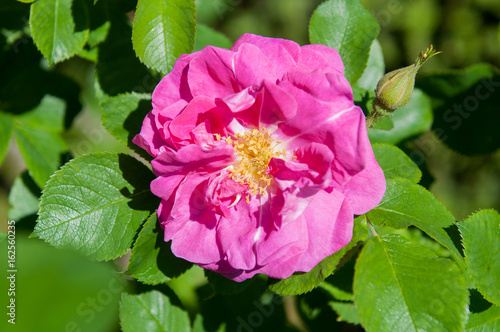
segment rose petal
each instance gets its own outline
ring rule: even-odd
[[[207,175],[201,175],[189,174],[182,182],[176,192],[175,196],[175,201],[171,209],[170,215],[166,221],[162,223],[165,231],[165,241],[172,240],[171,250],[176,256],[195,263],[203,264],[212,263],[220,260],[220,253],[217,245],[216,232],[217,217],[214,211],[207,209],[203,197],[203,193],[207,179]]]
[[[383,198],[386,188],[386,182],[384,174],[374,157],[372,151],[367,149],[365,152],[365,169],[353,176],[343,187],[343,191],[352,207],[354,214],[361,215],[366,213],[378,205]]]
[[[296,267],[298,271],[308,272],[321,261],[325,258],[339,250],[349,243],[352,237],[353,225],[353,212],[351,206],[345,199],[343,194],[335,191],[329,194],[323,191],[314,196],[303,216],[307,225],[308,243],[308,248],[301,257]]]
[[[198,52],[194,53],[181,55],[175,63],[171,72],[163,78],[153,91],[152,98],[153,109],[160,111],[172,104],[180,100],[183,100],[188,103],[192,98],[191,92],[187,80],[187,73],[191,60],[197,56]]]
[[[252,45],[259,49],[269,65],[275,72],[276,78],[270,81],[274,81],[281,78],[285,72],[296,70],[296,63],[301,51],[300,45],[290,40],[275,38],[267,38],[252,34],[246,33],[237,40],[230,50],[239,53],[242,51],[242,47]],[[258,69],[262,67],[258,65],[250,68]],[[237,73],[236,77],[239,79],[240,77]],[[265,75],[260,77],[265,78]],[[250,86],[250,84],[245,86]]]
[[[207,46],[194,57],[189,65],[188,80],[190,90],[193,96],[208,96],[214,98],[220,98],[239,91],[240,90],[236,82],[232,66],[234,53],[225,49]]]
[[[160,149],[165,143],[155,123],[155,115],[151,112],[147,114],[147,115],[143,122],[140,133],[135,136],[132,140],[132,142],[147,151],[150,155],[154,157],[158,156]]]
[[[344,70],[344,66],[337,50],[331,48],[324,45],[316,44],[311,45],[306,45],[301,47],[301,52],[298,59],[297,64],[299,70],[304,71],[312,71],[319,70],[324,73],[337,71],[343,74]]]
[[[151,162],[154,173],[158,176],[162,175],[166,176],[182,174],[187,174],[194,171],[203,172],[211,172],[219,170],[231,164],[235,159],[234,149],[229,145],[224,142],[220,142],[211,149],[206,150],[195,144],[188,145],[180,149],[177,152],[168,150],[162,153]]]
[[[251,214],[252,210],[252,206],[248,205],[243,198],[237,205],[230,209],[230,220],[222,217],[217,227],[218,239],[223,254],[229,265],[236,269],[250,270],[256,267],[256,258],[254,252],[255,240],[255,236],[258,231],[258,220]]]

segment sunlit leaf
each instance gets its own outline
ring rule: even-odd
[[[16,117],[15,124],[15,131],[16,141],[23,159],[26,164],[31,175],[37,183],[39,187],[43,188],[45,183],[54,172],[59,168],[61,161],[61,154],[67,150],[67,146],[62,137],[65,107],[65,103],[60,99],[47,95],[42,101],[40,105],[33,110]]]
[[[160,72],[166,74],[171,70],[176,59],[182,54],[192,52],[194,44],[195,34],[195,11],[194,0],[171,0],[167,1],[145,0],[139,0],[138,3],[133,26],[133,34],[132,39],[135,51],[137,55],[147,66]]]
[[[125,155],[109,153],[97,153],[82,156],[69,162],[51,177],[44,190],[41,198],[39,216],[35,230],[35,235],[45,240],[54,246],[64,248],[71,248],[95,260],[109,260],[124,254],[130,247],[139,227],[157,206],[158,202],[148,188],[153,175],[146,166],[129,156]]]
[[[398,178],[399,177],[405,178],[415,183],[419,183],[422,173],[418,167],[405,153],[393,145],[385,144],[373,144],[373,150],[377,161],[383,170],[386,179]]]
[[[109,5],[104,1],[97,5],[108,6],[107,10],[108,16],[104,19],[110,22],[111,25],[108,31],[105,41],[99,44],[98,56],[96,70],[97,75],[100,86],[105,93],[112,96],[121,93],[132,91],[142,93],[151,92],[157,84],[157,80],[137,58],[131,43],[132,31],[129,20],[125,12],[121,12],[114,6]]]
[[[44,56],[48,59],[49,63],[56,63],[69,58],[82,49],[86,42],[89,33],[87,11],[83,0],[38,0],[31,5],[30,19],[30,23],[33,39],[38,48]]]
[[[367,215],[370,221],[377,225],[385,225],[396,228],[405,228],[411,225],[416,226],[453,253],[459,264],[463,265],[462,259],[459,251],[445,229],[455,223],[454,218],[448,210],[429,192],[422,187],[407,180],[402,178],[387,180],[387,187],[386,192],[382,200],[377,207],[371,210]]]
[[[493,306],[488,309],[482,312],[478,313],[472,313],[469,317],[465,331],[470,332],[495,332],[500,331],[500,307],[496,306]]]
[[[393,123],[393,128],[389,130],[385,130],[373,128],[369,128],[369,136],[371,141],[374,142],[397,144],[402,141],[410,138],[429,130],[432,124],[433,116],[431,102],[428,96],[418,89],[414,89],[413,94],[408,104],[394,112],[391,119]]]
[[[21,219],[29,216],[35,214],[38,210],[39,196],[40,198],[41,193],[40,189],[29,175],[28,172],[24,172],[16,178],[9,193],[9,202],[12,207],[8,212],[8,219],[13,220],[20,221]]]
[[[385,65],[384,58],[381,45],[379,41],[375,38],[371,46],[368,60],[367,65],[362,75],[356,83],[356,85],[367,90],[375,90],[379,81],[385,73]]]
[[[323,44],[338,50],[345,67],[345,75],[349,82],[353,84],[360,78],[366,68],[372,43],[378,34],[380,28],[376,20],[370,12],[357,0],[329,0],[320,5],[315,11],[311,19],[309,30],[309,34],[311,43],[316,43]]]
[[[120,306],[120,324],[123,331],[128,332],[144,331],[153,332],[167,332],[171,331],[180,332],[187,332],[191,331],[189,317],[187,312],[172,304],[168,296],[158,291],[154,290],[149,292],[135,295],[124,293],[122,295]]]
[[[363,327],[368,331],[463,331],[468,313],[468,293],[466,280],[455,263],[447,258],[439,258],[431,251],[426,248],[411,242],[397,235],[383,235],[385,236],[371,238],[364,247],[356,263],[354,283],[354,291],[356,307]]]
[[[458,227],[460,231],[464,248],[465,258],[471,277],[479,292],[490,302],[500,305],[500,262],[498,259],[500,256],[500,215],[494,210],[484,210],[474,214],[462,222],[458,223]]]

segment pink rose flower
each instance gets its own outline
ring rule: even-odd
[[[198,52],[181,56],[170,73],[157,85],[152,97],[153,110],[145,118],[140,134],[133,141],[153,156],[152,167],[157,177],[151,184],[151,191],[162,199],[157,212],[166,241],[172,241],[171,249],[175,255],[237,281],[242,281],[260,272],[274,278],[286,278],[298,271],[307,272],[325,258],[348,244],[352,236],[354,215],[364,214],[379,203],[385,191],[385,177],[375,159],[367,134],[364,114],[353,102],[351,87],[343,75],[343,64],[337,51],[322,45],[300,46],[292,41],[245,34],[229,50],[209,46]]]

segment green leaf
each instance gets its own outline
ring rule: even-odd
[[[353,296],[352,292],[349,292],[338,287],[328,282],[323,282],[320,286],[323,290],[327,291],[334,299],[342,301],[351,301],[353,300]]]
[[[180,332],[191,332],[189,316],[185,311],[173,305],[168,297],[155,289],[149,292],[136,295],[124,293],[123,292],[120,305],[120,321],[121,327],[124,332],[148,331],[149,332],[167,332],[171,331]]]
[[[98,59],[98,50],[97,48],[93,48],[89,50],[85,48],[81,50],[77,53],[78,58],[79,57],[85,59],[92,62],[97,63]]]
[[[38,210],[39,197],[42,194],[40,189],[29,175],[28,172],[24,172],[16,178],[9,193],[9,202],[12,207],[8,212],[8,219],[19,221],[24,218],[35,214]]]
[[[362,109],[365,116],[369,115],[372,109],[372,104],[375,97],[375,92],[373,91],[364,89],[358,86],[354,85],[353,87],[352,85],[354,103]]]
[[[385,72],[385,65],[383,53],[381,45],[379,41],[376,38],[372,43],[366,68],[362,75],[356,83],[356,85],[367,90],[374,91],[376,88],[379,81],[383,76]]]
[[[491,153],[500,148],[500,132],[497,127],[500,122],[500,113],[497,108],[500,103],[500,94],[498,90],[500,86],[500,70],[488,64],[478,64],[462,70],[450,70],[429,76],[425,76],[417,80],[417,85],[431,97],[435,115],[435,121],[432,128],[436,135],[448,146],[458,152],[470,155]]]
[[[479,292],[483,295],[485,299],[500,306],[500,263],[498,259],[500,256],[500,215],[494,210],[484,210],[476,213],[458,224],[461,235],[464,248],[465,258],[471,277]]]
[[[275,281],[269,287],[270,290],[281,295],[296,295],[305,293],[310,291],[317,287],[341,265],[346,258],[350,258],[349,252],[357,246],[359,242],[365,240],[368,235],[366,227],[366,220],[363,216],[355,219],[354,224],[353,236],[349,244],[340,250],[322,261],[309,272],[301,274],[296,274],[286,279]]]
[[[82,331],[105,332],[115,330],[120,294],[124,290],[128,288],[127,282],[115,270],[113,263],[93,262],[71,251],[59,250],[51,247],[39,240],[27,238],[27,234],[20,232],[16,224],[16,264],[15,293],[16,313],[15,328],[6,320],[11,318],[6,315],[0,322],[0,331]],[[7,306],[7,292],[9,288],[9,281],[6,277],[7,265],[7,258],[0,260],[0,267],[4,274],[0,281],[0,286],[5,292],[5,298],[2,293],[2,300]],[[0,251],[7,256],[7,240],[0,244]],[[51,299],[42,303],[33,299]]]
[[[82,156],[69,162],[53,175],[47,183],[41,198],[39,216],[35,230],[35,235],[45,240],[54,246],[73,249],[96,260],[106,260],[113,259],[127,252],[131,245],[139,227],[158,205],[158,201],[151,193],[149,189],[150,182],[154,177],[147,167],[135,159],[127,155],[108,153],[97,153]]]
[[[232,44],[233,44],[226,35],[211,28],[205,25],[198,23],[197,25],[195,41],[194,47],[194,51],[200,51],[205,47],[209,45],[227,49],[231,48]]]
[[[386,118],[382,118],[375,123],[371,128],[375,129],[386,130],[390,130],[394,128],[394,124],[391,117],[384,117]]]
[[[463,331],[468,313],[468,293],[466,280],[454,262],[445,258],[439,258],[431,251],[426,248],[411,242],[398,235],[393,235],[371,238],[366,244],[359,256],[356,264],[353,290],[360,320],[364,328],[368,331]]]
[[[470,315],[467,324],[465,331],[470,332],[495,332],[500,331],[500,307],[496,306],[491,306],[490,308],[482,312],[478,313],[474,313]]]
[[[370,211],[367,215],[370,221],[376,225],[385,225],[396,228],[405,228],[411,225],[416,226],[453,253],[459,264],[463,264],[460,253],[445,229],[454,224],[455,219],[447,209],[429,192],[422,187],[407,180],[400,178],[388,180],[386,192],[382,200],[378,206]]]
[[[101,106],[103,110],[102,121],[104,126],[114,137],[127,146],[144,155],[144,151],[132,143],[132,139],[140,132],[143,120],[152,108],[151,101],[151,96],[147,94],[131,93],[127,93],[118,95],[114,97],[108,98],[103,102]]]
[[[404,178],[416,183],[420,181],[422,174],[419,168],[403,151],[393,145],[383,144],[373,144],[372,147],[377,161],[381,168],[383,169],[386,179]]]
[[[38,107],[31,111],[16,117],[15,124],[15,134],[17,143],[21,154],[31,175],[37,183],[39,187],[43,188],[46,182],[53,173],[59,168],[60,164],[61,154],[68,149],[61,136],[64,126],[65,103],[61,100],[52,96],[46,95]]]
[[[8,150],[12,136],[14,128],[14,121],[13,117],[6,113],[0,112],[0,165],[1,165],[6,154]]]
[[[359,316],[356,308],[353,302],[338,302],[332,301],[328,303],[332,309],[333,310],[337,313],[338,317],[338,321],[342,321],[347,322],[353,324],[360,324]]]
[[[99,44],[105,41],[106,38],[110,28],[110,23],[111,22],[107,21],[102,24],[102,25],[91,31],[88,38],[88,42],[90,47],[94,47]]]
[[[430,129],[433,121],[433,116],[431,102],[428,96],[418,89],[414,89],[413,94],[408,104],[394,112],[392,118],[394,128],[389,130],[370,128],[368,132],[371,141],[374,142],[397,144],[402,141],[422,133]]]
[[[368,10],[357,0],[330,0],[321,4],[315,11],[311,19],[309,29],[309,34],[311,43],[316,43],[323,44],[338,50],[345,67],[345,75],[351,84],[355,83],[361,76],[366,67],[372,43],[378,34],[380,29],[376,20]]]
[[[86,43],[89,32],[88,25],[87,8],[82,0],[38,0],[31,5],[30,18],[30,24],[33,40],[41,52],[48,60],[50,64],[62,61],[71,57],[81,50]]]
[[[158,71],[165,75],[172,69],[175,62],[179,56],[185,53],[191,53],[194,45],[196,23],[195,20],[195,9],[194,0],[170,0],[166,1],[146,0],[139,0],[138,3],[133,26],[133,34],[132,38],[134,49],[139,59],[149,67]]]
[[[129,263],[126,273],[131,275],[138,280],[146,284],[156,284],[163,283],[183,273],[192,266],[192,264],[174,256],[171,251],[170,247],[170,243],[165,242],[163,231],[158,223],[156,213],[147,220],[138,237],[131,252]]]

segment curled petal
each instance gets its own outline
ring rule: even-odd
[[[234,73],[232,67],[234,53],[228,50],[207,46],[194,57],[190,64],[188,74],[188,82],[192,96],[208,96],[214,98],[221,98],[229,94],[235,93],[240,90],[236,82]]]
[[[219,145],[215,145],[212,149],[206,150],[199,146],[194,144],[189,145],[182,148],[176,152],[169,150],[165,151],[152,161],[153,170],[157,176],[167,176],[183,174],[187,174],[194,171],[207,173],[220,170],[225,167],[231,164],[235,159],[234,151],[231,146],[221,141]]]

